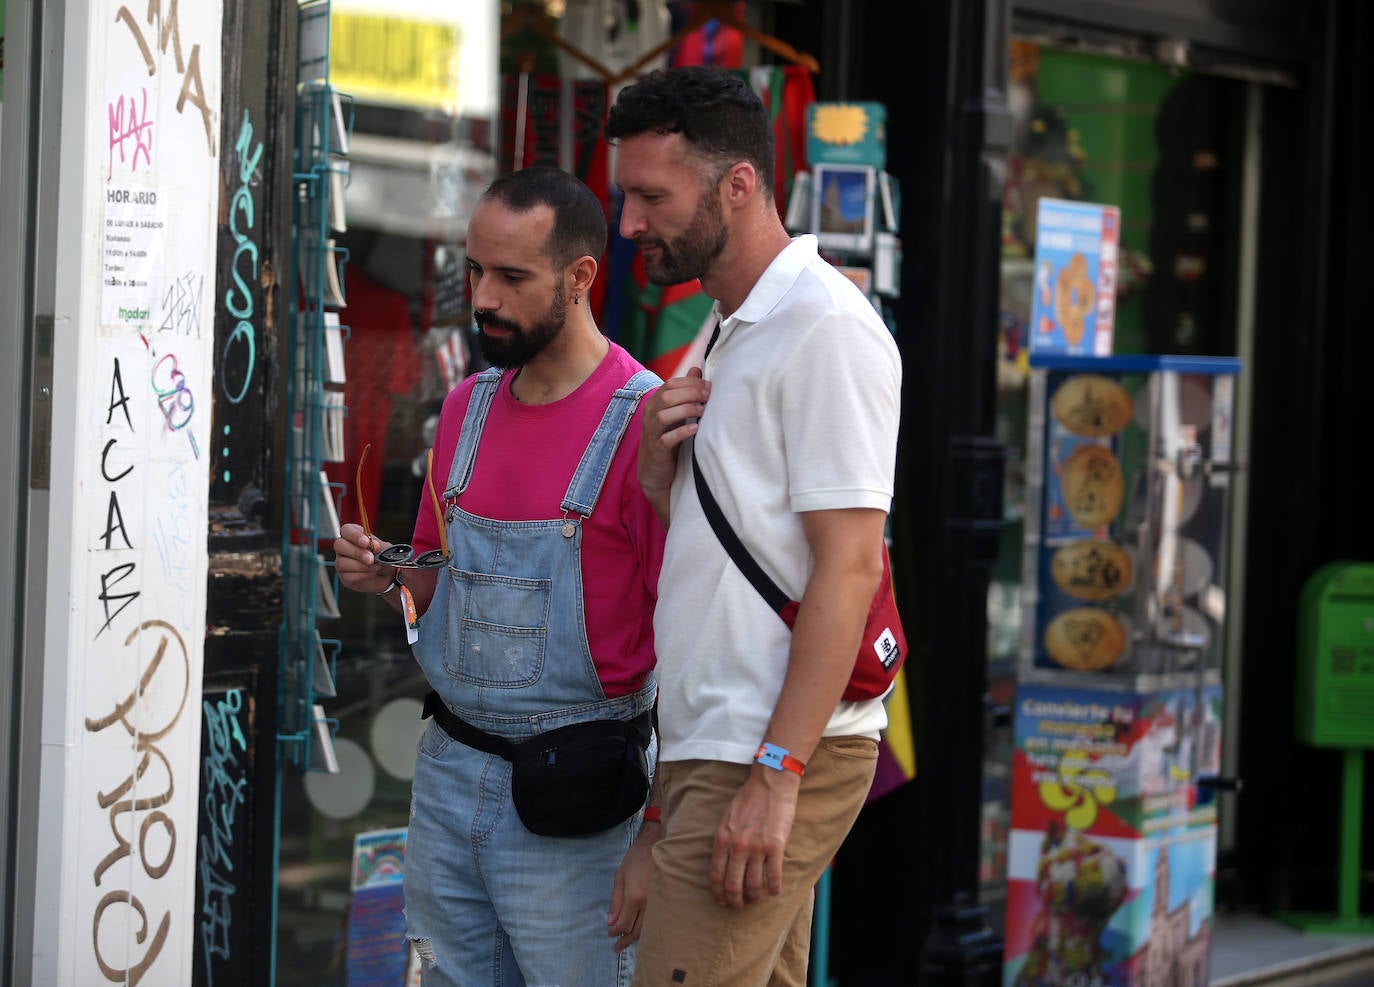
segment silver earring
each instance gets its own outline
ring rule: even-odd
[[[580,295],[575,293],[574,298],[574,304],[576,305],[580,304]]]

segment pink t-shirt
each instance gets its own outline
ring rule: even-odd
[[[590,651],[607,698],[629,694],[641,686],[655,661],[652,623],[665,531],[636,480],[637,449],[643,410],[642,400],[625,432],[590,518],[585,522],[581,553],[585,620]],[[575,470],[609,402],[610,395],[642,367],[623,348],[612,342],[609,353],[589,378],[573,394],[547,405],[524,405],[509,391],[513,374],[506,374],[494,399],[478,448],[471,482],[456,502],[463,510],[480,517],[506,521],[551,520],[564,516],[560,506]],[[474,383],[470,376],[447,395],[435,433],[433,469],[436,494],[442,499]],[[439,547],[437,523],[428,490],[423,491],[411,544],[420,552]]]

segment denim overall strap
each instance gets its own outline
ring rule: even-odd
[[[471,479],[479,440],[494,398],[499,388],[503,370],[494,366],[477,374],[453,459],[447,484],[443,497],[445,502],[450,501],[465,490]]]
[[[650,370],[640,370],[615,392],[574,474],[561,505],[564,511],[575,511],[583,517],[590,517],[612,461],[638,403],[646,392],[660,385],[663,381]]]
[[[605,390],[607,406],[568,487],[586,513],[578,514],[565,506],[563,516],[545,520],[505,521],[473,515],[451,500],[469,484],[483,427],[500,408],[491,402],[500,381],[499,373],[484,374],[474,387],[450,474],[446,519],[451,558],[438,575],[434,598],[422,619],[413,651],[430,684],[453,713],[474,726],[514,742],[568,723],[600,718],[630,719],[651,707],[657,688],[652,673],[634,694],[606,698],[588,644],[582,598],[581,545],[585,525],[638,400],[659,381],[652,373],[637,373],[617,390]]]

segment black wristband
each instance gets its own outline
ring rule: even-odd
[[[391,581],[385,589],[379,592],[374,593],[375,596],[384,597],[390,593],[403,585],[400,575],[400,569],[396,567],[393,571],[393,577]]]

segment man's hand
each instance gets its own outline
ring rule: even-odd
[[[710,392],[710,383],[704,380],[700,367],[689,368],[686,376],[671,378],[649,396],[646,402],[638,454],[638,480],[643,491],[666,527],[668,522],[670,492],[676,469],[676,450],[678,445],[697,431],[697,420],[703,412]]]
[[[608,934],[617,937],[613,945],[614,952],[622,952],[640,938],[653,865],[651,855],[653,845],[662,834],[662,823],[646,821],[634,843],[630,847],[615,875],[610,910],[607,920]]]
[[[751,769],[749,777],[733,799],[716,832],[710,874],[714,896],[718,904],[739,908],[762,898],[765,892],[776,897],[783,891],[782,873],[785,848],[794,822],[801,779],[790,772],[780,772],[755,764]]]
[[[395,567],[376,563],[376,555],[391,544],[365,534],[362,527],[355,523],[346,523],[341,527],[339,537],[334,540],[335,564],[340,581],[345,587],[360,592],[381,593],[389,586],[395,573]]]

